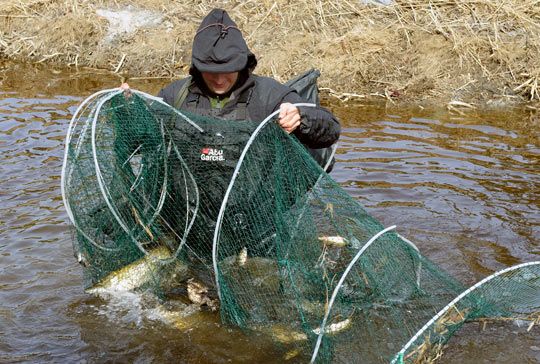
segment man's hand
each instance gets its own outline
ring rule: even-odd
[[[128,83],[122,83],[120,87],[118,88],[124,90],[123,96],[128,98],[131,97],[132,93],[131,92],[130,87]]]
[[[280,111],[279,116],[278,124],[289,134],[293,132],[300,124],[301,117],[297,107],[290,107]],[[283,103],[279,106],[282,108],[292,105],[291,103]]]

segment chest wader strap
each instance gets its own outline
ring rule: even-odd
[[[174,106],[175,108],[180,110],[189,92],[189,87],[191,84],[192,79],[190,75],[182,86],[175,98],[173,107]]]
[[[196,112],[199,99],[199,96],[197,95],[192,94],[190,98],[186,101],[186,106],[184,109],[184,111],[186,111],[192,114],[197,114]]]
[[[190,76],[182,86],[175,98],[174,103],[174,108],[181,110],[183,105],[185,101],[186,102],[186,106],[183,110],[196,115],[196,111],[198,102],[198,95],[194,95],[186,101],[187,98],[189,94],[189,86],[191,85],[192,79]],[[248,111],[247,106],[251,97],[253,89],[250,89],[249,92],[242,94],[237,103],[235,108],[236,120],[241,121],[249,121]]]
[[[249,118],[247,106],[250,100],[253,89],[251,88],[249,91],[241,95],[236,105],[236,120],[239,121],[247,121],[251,120]]]

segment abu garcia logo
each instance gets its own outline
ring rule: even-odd
[[[225,161],[223,150],[221,149],[204,148],[203,147],[202,152],[200,159],[204,161]]]

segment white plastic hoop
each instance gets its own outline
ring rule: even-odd
[[[219,278],[217,260],[217,244],[219,237],[223,217],[228,201],[229,195],[237,177],[241,166],[248,151],[255,139],[262,129],[264,127],[269,123],[272,118],[283,110],[284,110],[300,106],[315,107],[317,105],[310,103],[295,103],[279,109],[267,116],[257,127],[248,140],[240,156],[224,196],[216,222],[216,227],[214,233],[212,252],[212,257],[217,291],[219,299],[222,300]]]
[[[66,188],[70,181],[70,177],[66,176],[67,165],[69,157],[69,149],[74,128],[75,121],[85,105],[90,102],[90,100],[104,93],[114,91],[114,89],[109,89],[107,90],[103,90],[93,94],[85,99],[79,106],[74,113],[69,125],[65,143],[64,159],[61,174],[61,190],[62,198],[67,214],[73,225],[90,243],[100,249],[108,251],[115,251],[119,249],[107,248],[97,243],[80,228],[75,220],[66,192]],[[88,127],[90,118],[89,117],[84,126],[85,131]],[[79,145],[76,149],[78,156],[79,149]],[[83,131],[83,135],[87,134]]]
[[[310,363],[314,363],[318,353],[325,330],[324,329],[330,312],[339,291],[345,279],[354,265],[365,251],[370,246],[381,236],[385,233],[397,227],[394,225],[384,229],[380,231],[371,238],[358,252],[353,259],[349,264],[344,272],[334,290],[330,300],[321,326],[320,331],[313,354]]]
[[[101,192],[109,209],[122,228],[130,237],[142,252],[154,260],[163,263],[167,263],[175,259],[179,253],[185,242],[185,236],[193,224],[196,214],[193,217],[190,222],[186,222],[186,228],[180,244],[177,250],[173,256],[167,259],[160,259],[153,256],[147,252],[137,240],[132,235],[130,230],[124,223],[109,200],[109,192],[103,182],[103,177],[100,170],[97,155],[95,139],[96,137],[96,127],[99,111],[105,102],[109,100],[113,97],[123,92],[129,92],[137,94],[156,102],[169,106],[162,99],[137,90],[107,89],[95,93],[84,100],[79,106],[75,112],[70,122],[66,138],[66,144],[64,154],[64,160],[61,175],[61,189],[63,202],[69,218],[77,230],[91,243],[100,249],[108,251],[116,251],[120,248],[109,248],[97,243],[80,228],[76,221],[68,199],[66,189],[69,184],[70,179],[67,173],[67,168],[71,139],[73,135],[75,122],[83,108],[93,99],[98,97],[103,94],[111,93],[100,100],[98,104],[90,114],[84,126],[83,135],[86,135],[86,131],[90,123],[92,125],[91,138],[92,151],[98,184]],[[197,210],[199,202],[199,192],[193,177],[184,161],[180,158],[189,175],[191,180],[195,186]],[[177,110],[174,110],[177,114],[202,133],[204,130],[190,119]],[[165,196],[165,189],[163,189],[156,210],[152,218],[154,219],[164,204]],[[162,137],[164,137],[163,125],[161,127]],[[176,155],[179,151],[175,148]]]
[[[489,276],[478,282],[474,285],[460,294],[446,306],[441,310],[420,329],[402,348],[392,359],[391,364],[394,364],[402,354],[404,354],[409,347],[436,321],[441,317],[459,301],[476,289],[491,280],[502,274],[528,266],[535,265],[540,265],[540,261],[536,261],[534,262],[524,263],[501,270]]]

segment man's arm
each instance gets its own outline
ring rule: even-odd
[[[297,137],[299,141],[310,148],[325,148],[330,146],[338,140],[341,131],[341,127],[336,117],[328,110],[322,107],[295,107],[281,111],[278,123],[289,133],[291,133]],[[306,102],[295,92],[290,92],[282,100],[281,107],[285,106],[288,104]]]

